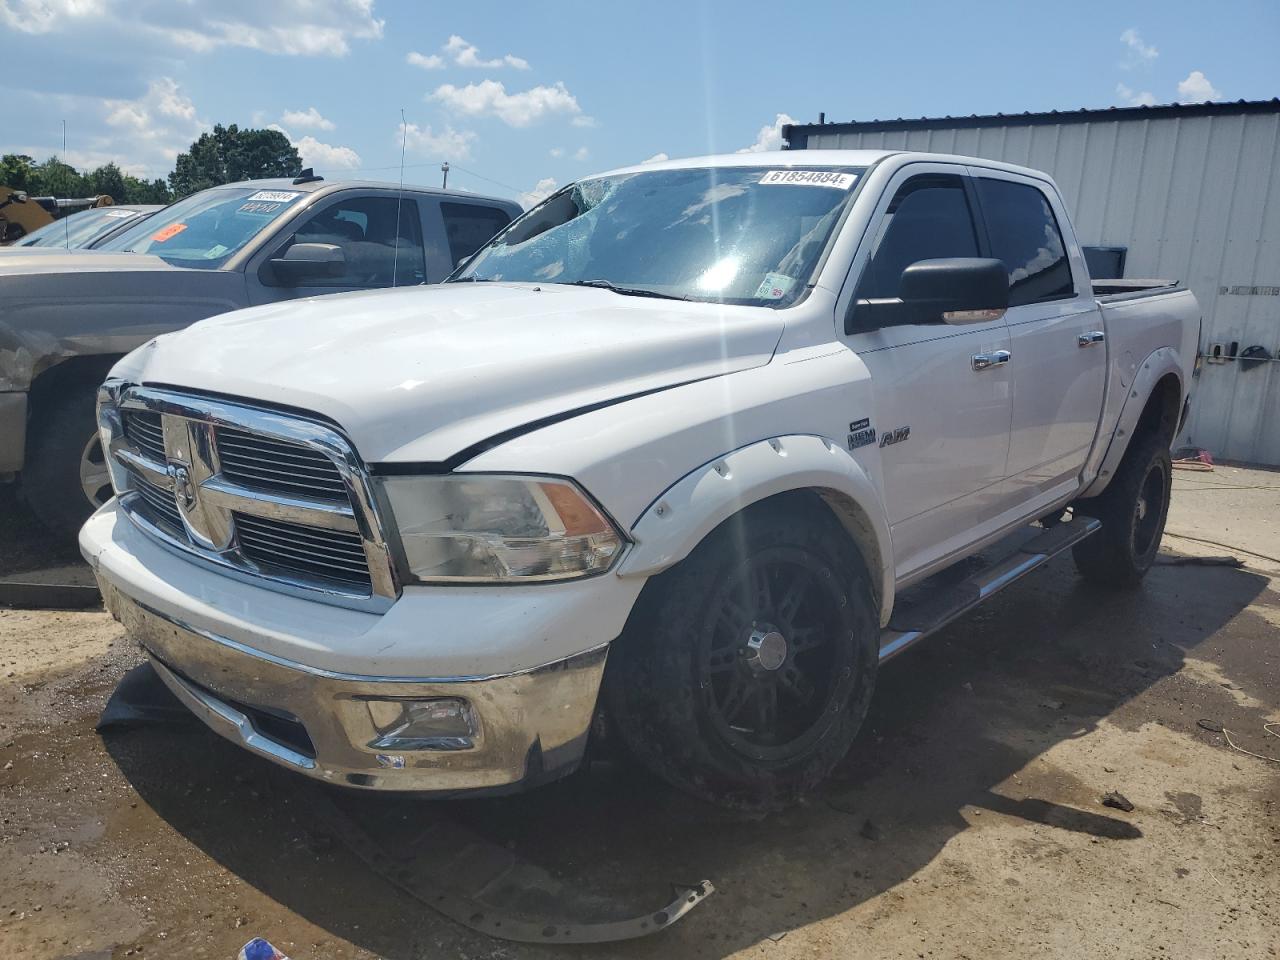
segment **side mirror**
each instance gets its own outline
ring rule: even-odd
[[[284,285],[298,285],[310,280],[342,277],[346,271],[346,259],[342,248],[334,244],[324,243],[301,242],[290,245],[281,256],[271,259],[269,263],[278,281]]]
[[[953,324],[979,323],[999,319],[1008,309],[1009,289],[1008,273],[1001,260],[985,258],[947,258],[917,261],[903,271],[899,289],[900,297],[907,309],[925,319],[916,322],[943,322]]]
[[[986,258],[944,258],[917,261],[906,268],[901,275],[898,298],[856,300],[850,316],[846,333],[890,326],[940,323],[961,324],[986,322],[1000,318],[1008,307],[1008,273],[1001,260]]]

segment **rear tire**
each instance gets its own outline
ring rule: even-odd
[[[865,716],[873,690],[878,656],[878,630],[866,567],[829,509],[816,496],[760,504],[721,525],[680,564],[651,580],[610,656],[606,690],[607,706],[624,745],[645,767],[681,790],[721,806],[761,813],[792,804],[826,778],[847,752]]]
[[[1172,465],[1167,440],[1159,435],[1152,435],[1136,441],[1126,453],[1114,479],[1099,496],[1079,501],[1074,505],[1075,513],[1096,518],[1102,522],[1101,530],[1074,546],[1073,555],[1078,572],[1088,581],[1112,588],[1133,587],[1140,583],[1154,562],[1165,527],[1171,492]]]
[[[113,495],[97,432],[95,410],[97,387],[95,383],[80,383],[71,387],[60,397],[51,403],[33,424],[22,479],[23,497],[40,521],[58,536],[73,537],[95,509]]]

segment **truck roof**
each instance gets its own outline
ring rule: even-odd
[[[1049,179],[1046,173],[1035,169],[982,158],[918,151],[899,150],[839,149],[805,149],[711,155],[638,164],[609,171],[605,175],[627,174],[649,170],[672,170],[711,167],[744,167],[767,166],[785,167],[806,166],[844,166],[867,167],[890,156],[906,156],[913,160],[967,164],[1017,173],[1042,179]]]
[[[291,178],[267,178],[220,185],[211,189],[252,186],[264,189],[285,190],[296,192],[317,193],[331,192],[342,189],[363,188],[397,190],[400,186],[397,182],[366,180],[336,180],[318,179],[297,183]],[[518,201],[465,191],[430,187],[405,183],[403,190],[463,200],[476,200],[517,207],[521,207]]]

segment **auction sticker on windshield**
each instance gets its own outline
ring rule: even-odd
[[[272,191],[264,190],[254,194],[247,199],[251,201],[282,203],[288,203],[301,196],[301,192],[277,191]]]
[[[857,182],[857,174],[832,171],[809,170],[772,170],[762,174],[759,185],[804,185],[825,187],[848,190]]]
[[[156,243],[163,243],[187,229],[187,224],[183,223],[173,223],[161,229],[152,235],[151,240]]]

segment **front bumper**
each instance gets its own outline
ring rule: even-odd
[[[420,659],[411,674],[396,660],[397,673],[383,675],[379,658],[347,652],[342,661],[367,664],[359,673],[316,663],[326,658],[305,654],[307,638],[298,638],[283,656],[278,629],[263,630],[260,637],[245,629],[245,613],[277,628],[295,605],[323,608],[310,616],[328,616],[349,628],[351,646],[409,644],[417,637],[387,635],[386,617],[358,614],[233,581],[198,567],[145,537],[111,502],[90,520],[81,533],[81,548],[94,567],[106,604],[149,655],[162,679],[187,707],[218,734],[277,764],[327,782],[372,789],[456,793],[527,788],[573,771],[582,757],[604,669],[608,639],[551,662],[508,672],[437,676]],[[475,718],[475,734],[450,748],[390,750],[372,745],[380,733],[369,702],[463,697]],[[482,592],[473,620],[477,636],[486,633],[485,609],[520,640],[516,625],[531,620],[509,605],[520,598]],[[416,634],[433,634],[429,594],[405,595],[396,606],[408,602]],[[474,638],[453,636],[454,646]],[[185,592],[175,593],[173,583],[185,584]],[[572,606],[565,613],[580,625]],[[437,609],[437,621],[451,617]]]

